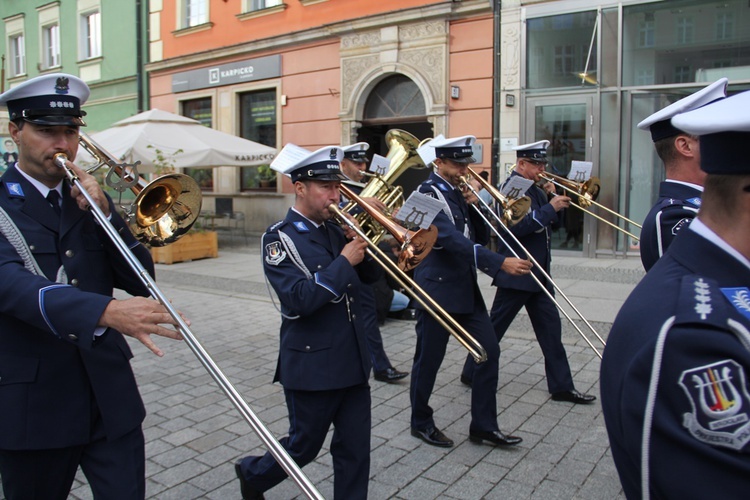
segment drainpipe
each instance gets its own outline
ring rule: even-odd
[[[137,92],[137,113],[144,111],[143,78],[143,40],[142,28],[143,24],[142,13],[142,0],[136,0],[136,70]]]
[[[493,135],[491,149],[491,172],[490,181],[496,186],[500,179],[500,150],[499,146],[500,142],[500,105],[501,91],[500,86],[501,74],[501,53],[500,36],[501,28],[500,24],[501,18],[501,0],[491,0],[491,4],[493,9],[493,48],[494,52],[493,91],[494,96],[492,103],[492,125]]]

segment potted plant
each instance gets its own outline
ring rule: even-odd
[[[260,188],[266,188],[275,186],[276,180],[276,172],[268,165],[262,165],[257,168],[257,172],[258,184]]]

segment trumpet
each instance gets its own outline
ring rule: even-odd
[[[84,187],[75,171],[67,165],[67,156],[61,152],[54,156],[54,163],[64,170],[71,184],[78,188],[87,201],[88,207],[96,221],[153,297],[164,306],[177,325],[187,345],[266,446],[273,457],[299,487],[307,498],[323,500],[323,497],[269,430],[263,424],[199,342],[182,317],[120,236],[117,230]],[[78,142],[101,162],[118,171],[118,175],[134,188],[138,195],[133,205],[135,212],[131,214],[137,224],[144,224],[149,220],[168,229],[168,233],[150,232],[157,235],[157,244],[165,244],[178,238],[188,230],[200,209],[200,191],[183,193],[175,186],[190,186],[191,182],[181,178],[182,174],[171,174],[168,181],[162,181],[160,177],[148,185],[142,186],[136,170],[125,168],[103,149],[82,134]],[[144,230],[139,235],[142,242],[150,231]],[[187,196],[188,201],[181,200],[181,196]],[[193,203],[197,195],[198,205]],[[149,226],[142,225],[143,230]],[[167,238],[161,237],[168,234]]]
[[[606,346],[606,343],[562,290],[540,264],[520,242],[517,237],[513,234],[500,216],[496,214],[486,202],[479,197],[477,192],[467,179],[462,177],[462,183],[466,185],[484,206],[488,212],[493,216],[498,224],[524,252],[526,256],[540,272],[545,279],[549,281],[565,300],[578,316],[589,328],[600,342],[602,346]],[[602,358],[602,354],[577,325],[552,294],[547,288],[532,271],[530,275],[539,286],[542,291],[549,297],[561,312],[600,359]],[[495,233],[499,240],[509,248],[514,257],[521,258],[509,243],[507,243],[503,237],[495,227],[487,218],[482,210],[473,203],[472,208],[476,211],[491,230]],[[473,170],[469,169],[470,174],[480,177]]]
[[[327,209],[335,214],[341,223],[345,224],[369,245],[365,252],[379,265],[415,300],[471,354],[477,364],[487,360],[487,354],[482,345],[468,332],[446,311],[436,302],[411,278],[401,268],[401,261],[416,261],[416,255],[411,255],[408,250],[406,255],[399,255],[399,264],[394,263],[365,233],[358,225],[345,217],[345,212],[335,204],[330,204]],[[378,217],[379,212],[355,194],[342,185],[341,189],[347,197],[361,207],[365,212],[374,217]],[[387,226],[387,230],[399,241],[407,242],[404,234],[408,231],[391,221]],[[432,225],[424,241],[419,240],[417,247],[424,245],[430,240],[429,250],[437,237],[437,231]],[[423,258],[428,250],[423,249],[420,254]],[[416,237],[410,235],[412,246]]]
[[[571,204],[586,213],[609,225],[619,231],[638,241],[639,237],[598,215],[589,209],[592,205],[596,206],[618,218],[640,229],[641,225],[595,201],[598,196],[600,189],[600,182],[598,178],[593,176],[588,180],[583,182],[578,182],[547,172],[540,173],[541,178],[555,185],[572,194],[571,198],[578,197],[578,204],[571,200]]]

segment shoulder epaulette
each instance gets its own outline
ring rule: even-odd
[[[678,299],[675,320],[675,324],[701,323],[718,327],[723,329],[727,328],[727,319],[732,312],[729,303],[724,297],[716,282],[708,278],[697,275],[687,275],[682,278]]]
[[[288,222],[285,220],[280,220],[267,228],[266,233],[270,233],[274,232],[278,230],[286,224]]]

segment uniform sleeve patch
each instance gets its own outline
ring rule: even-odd
[[[750,440],[750,418],[747,413],[750,408],[750,396],[746,388],[746,378],[744,368],[734,360],[729,359],[683,371],[678,382],[690,402],[692,411],[683,415],[683,425],[694,438],[711,446],[719,446],[737,450],[742,449]]]
[[[699,197],[696,197],[692,198],[685,200],[686,202],[691,204],[697,207],[700,207],[701,205],[701,198]]]
[[[265,260],[267,264],[275,266],[279,265],[287,256],[286,251],[282,247],[280,241],[275,241],[270,243],[265,246]]]
[[[692,219],[690,218],[684,218],[680,220],[672,227],[671,231],[672,235],[676,235],[682,228],[686,227],[690,223]]]

